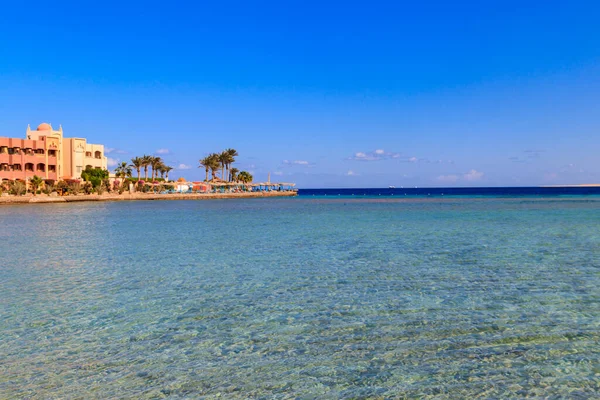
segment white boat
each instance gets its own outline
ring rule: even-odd
[[[395,189],[395,186],[389,186],[389,189]]]

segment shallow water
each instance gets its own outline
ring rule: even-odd
[[[224,398],[491,398],[525,397],[588,398],[600,395],[600,199],[580,196],[571,198],[333,199],[326,197],[236,200],[60,204],[0,207],[0,333],[0,398],[212,398],[220,395]]]

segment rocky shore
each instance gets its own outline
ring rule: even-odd
[[[252,192],[230,193],[209,193],[187,194],[160,194],[144,193],[104,194],[100,195],[96,194],[85,195],[85,194],[62,196],[50,196],[41,194],[36,196],[30,195],[19,196],[7,195],[0,196],[0,205],[21,204],[35,204],[58,203],[80,202],[93,201],[104,201],[167,200],[199,200],[222,199],[251,198],[282,197],[292,197],[297,195],[297,191],[274,191],[272,192]]]

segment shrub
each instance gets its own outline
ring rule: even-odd
[[[141,182],[142,184],[145,183],[144,179],[142,178],[138,179],[137,177],[129,177],[131,178],[126,178],[126,180],[135,184]],[[154,180],[158,182],[159,181],[164,181],[164,178],[156,177]]]
[[[85,182],[82,186],[82,188],[85,193],[86,194],[90,194],[93,192],[94,188],[91,182]]]
[[[67,192],[68,194],[68,186],[67,182],[63,181],[59,181],[56,185],[56,189],[60,194],[64,194],[64,192]]]
[[[119,189],[119,194],[125,193],[124,192],[129,190],[129,182],[126,180],[124,180],[120,186]]]
[[[91,177],[89,181],[91,184],[93,188],[97,188],[102,185],[102,179],[98,177]]]
[[[111,188],[110,181],[109,179],[103,179],[102,181],[102,185],[100,185],[104,188],[102,189],[110,193],[111,192]]]
[[[11,184],[9,192],[11,194],[19,196],[23,195],[26,191],[26,184],[21,181],[16,180],[11,183]]]
[[[78,180],[66,180],[68,192],[75,195],[80,193],[82,188],[81,182]]]
[[[42,192],[48,195],[52,193],[55,189],[55,180],[51,179],[45,179],[44,181],[44,185],[42,189]]]
[[[50,195],[54,190],[54,186],[52,185],[45,184],[43,188],[42,189],[42,193],[47,194],[45,195]]]
[[[81,174],[81,177],[86,181],[92,181],[93,179],[100,180],[100,181],[109,177],[109,172],[105,169],[99,169],[87,167]],[[96,187],[96,185],[93,186]]]

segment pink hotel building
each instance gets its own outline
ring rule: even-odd
[[[0,137],[0,180],[13,180],[17,179],[26,180],[36,175],[44,179],[51,179],[55,180],[80,178],[82,171],[88,167],[107,169],[107,159],[104,153],[104,145],[90,144],[83,138],[64,138],[62,127],[55,131],[49,123],[42,123],[33,131],[28,124],[26,135],[26,139]]]

